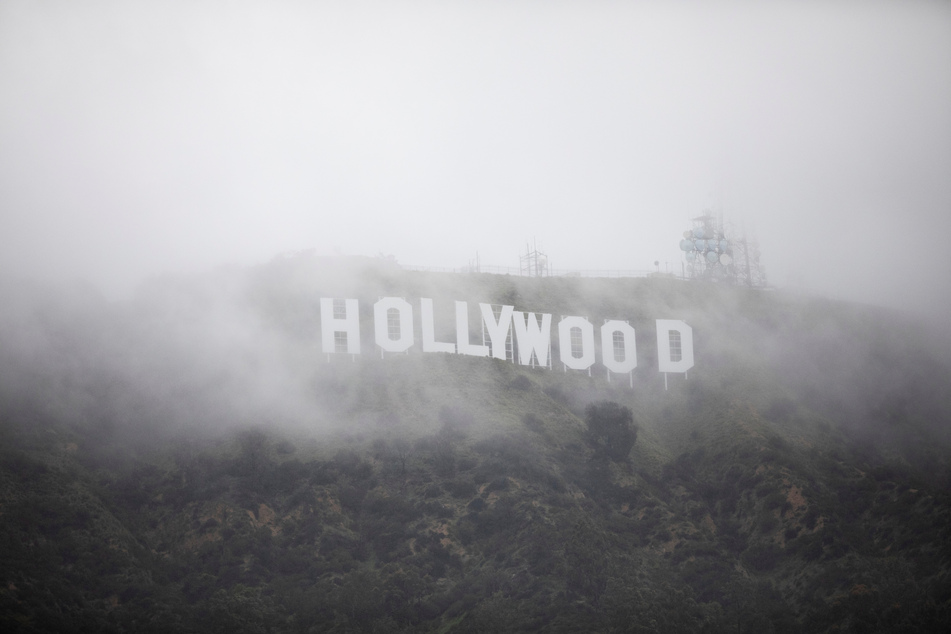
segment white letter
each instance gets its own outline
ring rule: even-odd
[[[513,306],[503,306],[497,323],[491,305],[481,303],[479,304],[485,326],[489,334],[492,352],[493,357],[504,360],[506,358],[505,347],[505,342],[508,336],[512,321]]]
[[[407,350],[414,344],[413,321],[413,310],[411,305],[402,298],[387,297],[379,300],[374,306],[375,334],[376,342],[384,351],[393,352],[402,352]],[[399,339],[391,339],[389,329],[389,310],[398,310],[399,328]]]
[[[563,319],[559,324],[560,354],[561,361],[569,368],[580,370],[584,370],[590,367],[595,362],[594,343],[594,331],[593,326],[586,318],[575,316],[570,316]],[[571,331],[574,327],[581,331],[581,357],[573,357]]]
[[[344,316],[335,316],[335,300],[331,298],[320,298],[321,312],[322,347],[324,353],[336,353],[335,333],[340,332],[346,333],[347,345],[347,353],[360,354],[360,334],[358,304],[357,299],[346,299]]]
[[[637,366],[635,331],[628,323],[616,320],[611,320],[604,323],[601,329],[602,357],[603,364],[610,370],[617,373],[628,373]],[[615,333],[621,333],[622,337],[623,359],[617,359],[614,343]]]
[[[660,372],[676,372],[683,373],[694,366],[692,328],[681,320],[656,320],[658,357],[658,367]]]
[[[424,352],[455,352],[455,345],[451,343],[439,342],[435,342],[433,311],[433,301],[429,298],[421,298],[421,322]]]
[[[533,352],[540,366],[547,366],[550,347],[550,336],[551,314],[542,314],[542,323],[540,328],[535,313],[513,312],[513,322],[518,348],[520,365],[530,365]]]
[[[467,302],[460,301],[456,301],[456,326],[457,348],[458,353],[481,357],[485,357],[489,356],[489,351],[487,346],[483,345],[471,344],[469,338]]]

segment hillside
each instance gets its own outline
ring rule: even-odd
[[[375,259],[327,259],[300,254],[257,267],[152,279],[130,300],[110,303],[80,283],[55,287],[6,281],[0,287],[0,622],[4,631],[439,632],[797,632],[950,631],[951,618],[951,360],[934,351],[926,329],[907,316],[862,305],[661,278],[611,280],[421,273]],[[598,329],[605,319],[627,320],[635,329],[638,365],[631,376],[563,369],[553,336],[553,369],[527,367],[507,360],[420,351],[419,313],[414,313],[417,342],[407,353],[382,353],[374,343],[374,304],[382,297],[434,299],[436,340],[454,341],[453,302],[469,302],[471,341],[480,341],[476,305],[481,302],[554,316],[583,315]],[[320,298],[358,299],[362,354],[325,354],[321,349]],[[658,373],[656,319],[681,319],[693,329],[695,366],[684,375]],[[629,455],[618,459],[592,437],[590,404],[629,409],[637,436]]]

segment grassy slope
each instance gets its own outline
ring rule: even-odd
[[[245,272],[222,272],[207,279],[156,281],[130,307],[108,307],[89,299],[43,310],[49,365],[5,357],[1,512],[4,519],[3,619],[24,628],[60,630],[75,616],[106,630],[150,620],[158,627],[383,630],[616,629],[687,630],[700,628],[754,631],[935,625],[949,620],[949,509],[947,360],[931,358],[915,326],[895,315],[862,307],[661,279],[615,280],[543,279],[405,272],[369,261],[325,261],[299,258]],[[446,310],[454,299],[513,304],[521,310],[630,320],[638,331],[639,364],[634,387],[581,373],[524,368],[496,360],[414,354],[379,359],[371,348],[357,360],[319,355],[315,315],[319,296],[360,297],[368,349],[373,302],[379,296],[432,297]],[[630,406],[641,429],[629,464],[598,464],[583,441],[584,405],[606,399]],[[682,318],[694,327],[697,367],[664,391],[652,342],[654,318]],[[101,320],[110,319],[109,336],[100,335]]]

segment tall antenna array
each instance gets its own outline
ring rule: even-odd
[[[684,260],[684,276],[689,279],[700,279],[745,285],[751,287],[766,287],[765,273],[760,263],[760,254],[758,244],[744,235],[736,239],[732,226],[725,226],[721,214],[716,216],[709,210],[705,210],[704,214],[692,219],[692,228],[684,232],[680,244]]]
[[[537,244],[534,240],[532,246],[526,244],[526,251],[524,255],[520,255],[520,275],[532,277],[538,277],[550,275],[549,263],[547,254],[539,252],[537,248]]]
[[[734,241],[734,257],[735,283],[760,288],[767,286],[766,274],[760,262],[760,250],[757,242],[744,236]]]

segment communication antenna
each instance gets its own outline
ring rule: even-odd
[[[749,287],[765,287],[767,283],[765,271],[760,262],[760,249],[755,239],[749,238],[745,234],[736,241],[735,249],[736,263],[736,283],[745,285]]]
[[[688,279],[713,281],[761,288],[766,286],[766,277],[760,262],[760,254],[758,244],[744,233],[739,237],[731,224],[724,224],[722,212],[716,215],[707,208],[702,215],[692,219],[692,227],[684,232],[680,244],[683,260],[684,277]]]
[[[520,275],[532,277],[541,277],[550,275],[548,255],[537,250],[537,242],[534,238],[532,246],[526,243],[526,251],[524,255],[520,255]]]

